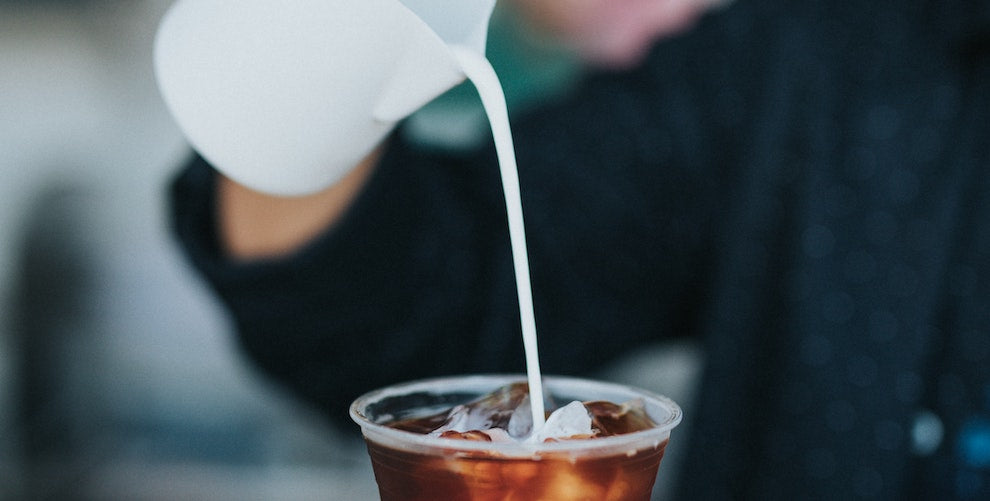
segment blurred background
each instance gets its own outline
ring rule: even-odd
[[[0,321],[0,500],[205,499],[378,499],[365,451],[352,430],[335,430],[272,387],[239,358],[226,316],[184,260],[168,232],[164,189],[189,150],[158,97],[152,71],[151,50],[155,29],[171,0],[0,0]],[[692,345],[663,346],[607,370],[602,377],[632,382],[667,394],[689,407],[699,357]],[[668,453],[661,480],[675,476],[678,446],[676,439]],[[571,66],[539,65],[569,76]]]

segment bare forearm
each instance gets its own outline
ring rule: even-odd
[[[235,259],[253,259],[277,257],[293,252],[333,225],[342,215],[361,191],[378,161],[380,150],[371,154],[340,181],[329,188],[311,195],[296,197],[279,197],[257,192],[221,175],[217,187],[219,237],[226,253]]]

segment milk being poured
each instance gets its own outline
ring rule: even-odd
[[[518,298],[533,422],[534,437],[545,423],[545,414],[541,373],[539,363],[537,337],[522,207],[517,166],[506,104],[503,90],[495,72],[486,58],[470,50],[454,47],[453,51],[467,77],[476,87],[488,116],[495,144],[507,210],[509,232]]]

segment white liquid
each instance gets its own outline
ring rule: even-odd
[[[533,437],[545,425],[545,414],[541,373],[539,363],[536,328],[529,268],[517,166],[504,93],[496,74],[486,58],[468,49],[453,47],[453,51],[467,77],[477,89],[489,119],[498,159],[506,204],[510,239],[522,328],[533,421]]]

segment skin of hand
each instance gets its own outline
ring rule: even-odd
[[[291,253],[334,224],[347,209],[365,185],[380,157],[383,147],[379,147],[364,159],[341,180],[325,190],[309,195],[296,197],[273,196],[250,189],[218,173],[217,196],[217,210],[219,238],[227,256],[239,260],[248,260],[273,258]]]
[[[676,35],[689,29],[700,16],[711,8],[724,2],[720,0],[510,0],[509,7],[516,10],[522,19],[527,20],[535,31],[540,32],[573,49],[586,61],[596,66],[616,68],[623,68],[635,65],[648,51],[654,42],[662,38]]]

